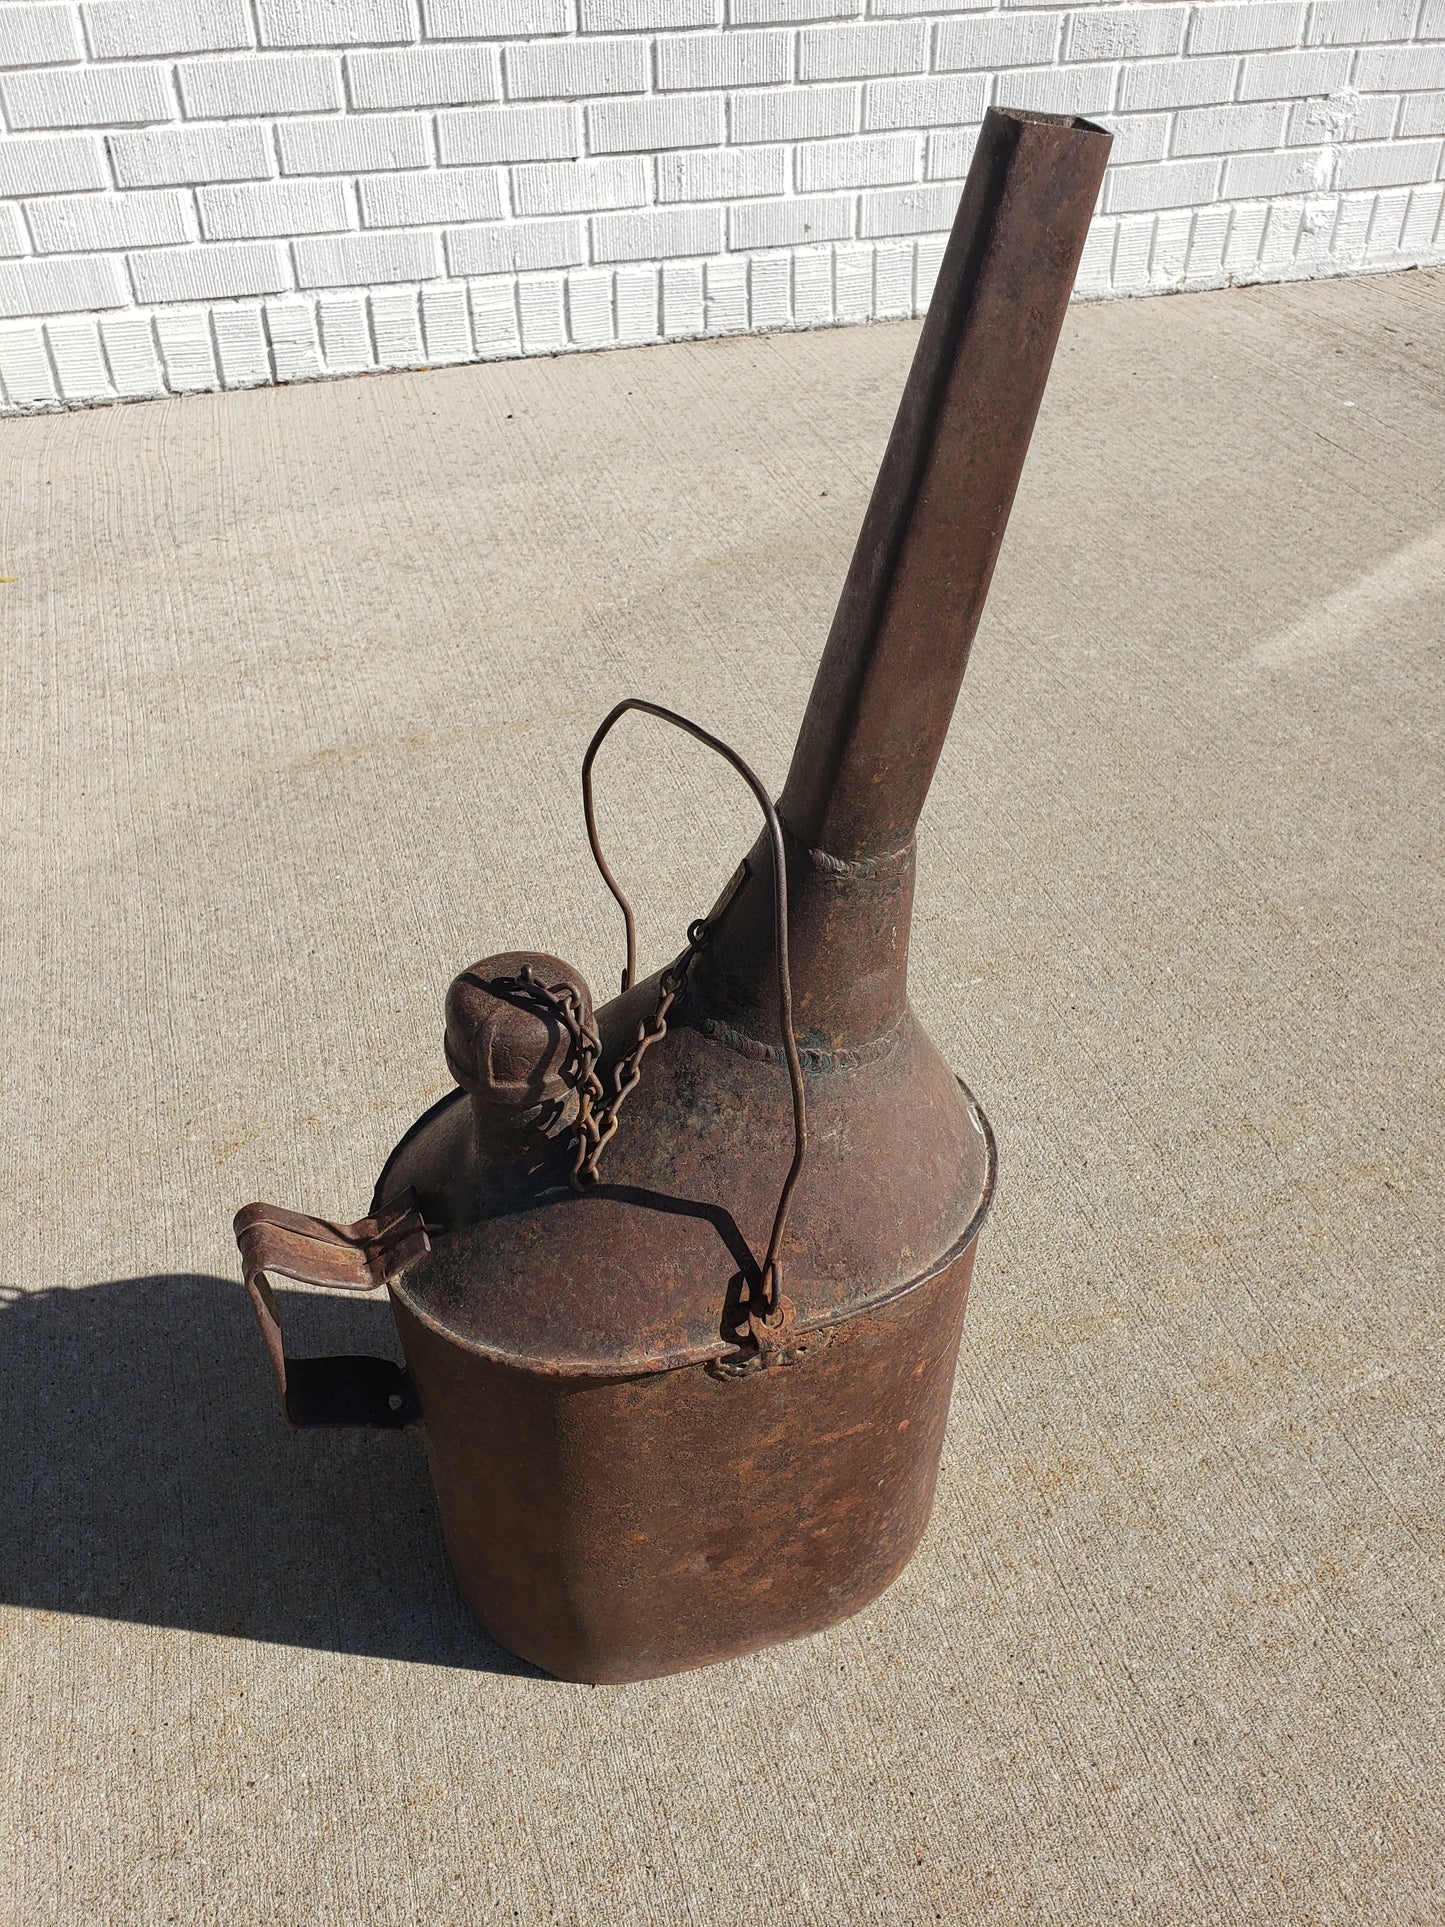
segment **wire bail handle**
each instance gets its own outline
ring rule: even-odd
[[[785,848],[780,820],[773,802],[760,778],[733,748],[679,714],[642,698],[628,698],[617,704],[594,733],[582,763],[583,811],[590,847],[601,876],[623,913],[626,939],[626,964],[621,985],[624,993],[634,985],[636,969],[636,931],[634,911],[602,853],[596,825],[592,774],[597,752],[618,721],[631,710],[649,715],[685,732],[724,759],[746,781],[765,817],[773,856],[775,941],[783,1049],[791,1086],[794,1132],[794,1153],[775,1212],[762,1272],[765,1312],[771,1317],[782,1312],[779,1250],[794,1188],[801,1172],[807,1148],[806,1099],[801,1065],[794,1033],[788,947],[788,893]],[[679,989],[687,967],[711,933],[705,919],[689,926],[689,948],[663,975],[668,1004]]]

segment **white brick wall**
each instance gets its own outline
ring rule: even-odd
[[[926,306],[979,121],[989,102],[1097,115],[1116,131],[1115,150],[1079,281],[1085,298],[1445,261],[1445,0],[558,0],[0,0],[0,413],[745,329],[813,326],[916,313]]]

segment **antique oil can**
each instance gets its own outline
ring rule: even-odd
[[[447,994],[445,1050],[457,1087],[407,1132],[384,1167],[367,1219],[345,1226],[253,1204],[236,1219],[247,1281],[293,1424],[423,1424],[446,1543],[462,1596],[488,1632],[516,1653],[566,1680],[625,1681],[719,1661],[832,1624],[880,1594],[910,1558],[929,1516],[978,1235],[994,1186],[994,1142],[979,1106],[941,1058],[908,1003],[907,972],[916,826],[953,711],[1102,178],[1111,137],[1080,119],[990,111],[782,793],[775,804],[742,759],[696,726],[642,701],[620,704],[595,737],[583,770],[587,832],[627,922],[624,991],[596,1012],[582,978],[561,960],[522,951],[480,961]],[[631,914],[603,861],[591,809],[591,764],[605,734],[629,711],[679,724],[720,752],[752,790],[764,820],[760,838],[665,972],[634,982]],[[389,1291],[406,1361],[287,1358],[270,1275]]]

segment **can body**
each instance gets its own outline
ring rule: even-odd
[[[933,1498],[976,1243],[974,1236],[942,1265],[883,1302],[813,1331],[801,1360],[733,1377],[701,1363],[619,1379],[578,1378],[519,1368],[470,1352],[396,1301],[399,1331],[427,1424],[431,1468],[448,1552],[463,1599],[486,1630],[508,1649],[564,1680],[620,1682],[685,1670],[819,1630],[858,1610],[885,1589],[908,1561],[926,1526]]]

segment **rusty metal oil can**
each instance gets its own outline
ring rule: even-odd
[[[424,1424],[446,1544],[462,1595],[487,1632],[518,1654],[567,1680],[624,1681],[692,1668],[826,1627],[874,1599],[904,1567],[922,1535],[932,1502],[975,1248],[995,1179],[992,1136],[978,1104],[945,1065],[907,1001],[915,828],[951,717],[1102,178],[1111,137],[1080,120],[992,110],[985,121],[928,317],[777,806],[741,758],[694,725],[642,701],[620,704],[595,736],[582,771],[587,832],[627,922],[624,991],[594,1014],[585,982],[559,959],[521,952],[485,959],[455,979],[446,1002],[446,1057],[458,1087],[413,1125],[385,1164],[368,1219],[346,1226],[252,1204],[235,1221],[247,1282],[292,1424]],[[675,722],[720,752],[755,793],[765,830],[667,970],[634,982],[632,916],[602,858],[591,810],[591,768],[602,738],[628,710]],[[336,1286],[388,1288],[406,1361],[287,1358],[271,1275]]]

